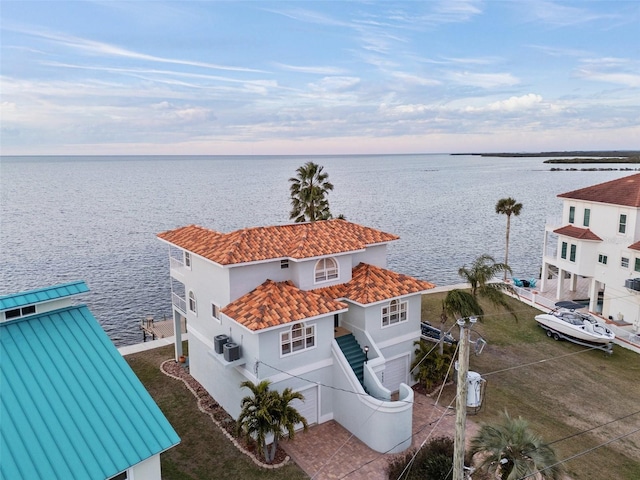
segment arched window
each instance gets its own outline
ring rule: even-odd
[[[382,307],[382,325],[383,327],[399,323],[407,320],[407,302],[401,302],[395,299],[390,302],[388,306]]]
[[[193,291],[189,291],[188,298],[189,310],[194,313],[197,314],[197,304],[195,295]]]
[[[281,333],[281,355],[286,355],[306,349],[311,348],[315,346],[315,325],[295,324],[289,330]]]
[[[335,259],[331,258],[324,258],[317,261],[315,268],[315,282],[317,283],[334,279],[338,278],[338,264]]]

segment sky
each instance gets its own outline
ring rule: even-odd
[[[51,1],[1,1],[0,6],[0,153],[4,155],[277,155],[499,152],[536,152],[558,150],[640,149],[640,1],[463,0],[379,1]]]

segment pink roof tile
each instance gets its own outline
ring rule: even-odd
[[[228,265],[280,258],[301,259],[361,250],[368,246],[398,240],[398,236],[339,219],[331,220],[275,226],[246,228],[225,234],[194,225],[191,225],[157,234],[159,238],[186,250],[223,265]]]
[[[313,292],[305,291],[299,289],[289,281],[283,282],[276,282],[268,280],[255,289],[232,302],[222,309],[223,313],[243,325],[250,330],[254,331],[285,324],[321,315],[330,314],[348,308],[345,303],[331,299]]]
[[[609,181],[558,195],[558,197],[597,202],[617,205],[621,205],[635,207],[640,207],[640,173]]]
[[[333,298],[344,298],[362,304],[367,304],[425,291],[435,287],[432,283],[416,279],[410,276],[402,274],[364,263],[360,263],[353,269],[352,278],[348,283],[340,284],[314,290],[314,292]]]
[[[602,239],[595,234],[589,229],[580,228],[572,225],[568,225],[554,230],[554,233],[578,239],[585,240],[589,240],[602,241]]]

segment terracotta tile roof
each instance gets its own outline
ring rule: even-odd
[[[222,309],[222,313],[230,317],[250,330],[255,331],[270,327],[281,325],[320,315],[329,314],[343,310],[348,307],[345,303],[331,299],[313,292],[305,291],[299,289],[289,281],[283,282],[276,282],[268,280],[255,289],[232,302]]]
[[[602,241],[602,239],[595,234],[589,229],[580,228],[572,225],[568,225],[554,230],[554,233],[578,239],[585,240],[589,240]]]
[[[346,283],[314,290],[314,292],[333,298],[344,298],[362,304],[367,304],[424,291],[436,287],[432,283],[416,279],[410,276],[402,274],[364,263],[360,263],[353,269],[352,280]]]
[[[631,245],[628,246],[629,249],[638,250],[640,250],[640,241],[638,242],[636,242]]]
[[[336,218],[332,220],[278,226],[246,228],[225,234],[194,225],[187,226],[157,234],[159,238],[186,250],[223,265],[227,265],[280,258],[300,259],[360,250],[367,246],[398,240],[398,236]]]
[[[629,176],[584,188],[561,194],[557,197],[597,202],[611,204],[635,207],[640,207],[640,174],[635,174]]]

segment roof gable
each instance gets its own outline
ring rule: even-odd
[[[589,229],[585,229],[573,226],[574,225],[569,225],[562,227],[552,231],[557,234],[583,240],[588,240],[601,241],[603,240]]]
[[[228,265],[281,258],[302,259],[362,250],[368,246],[398,240],[398,236],[339,219],[277,226],[247,228],[224,234],[198,226],[192,225],[157,234],[160,239],[222,265]]]
[[[558,195],[558,197],[618,205],[634,207],[640,207],[640,173],[609,181]]]
[[[153,400],[85,305],[55,310],[0,325],[0,357],[2,361],[0,372],[0,418],[0,439],[2,462],[0,466],[0,478],[108,478],[178,443],[178,436]]]
[[[412,277],[368,264],[361,263],[353,269],[352,278],[349,282],[319,289],[313,291],[334,298],[344,298],[362,304],[368,304],[425,291],[435,287],[432,283],[416,279]]]
[[[84,281],[77,281],[68,283],[19,293],[0,296],[0,311],[21,307],[26,305],[35,304],[58,299],[82,293],[88,292],[89,289]]]
[[[338,312],[347,308],[346,304],[317,294],[312,292],[300,290],[289,281],[283,282],[276,282],[268,280],[255,289],[232,302],[222,309],[223,313],[250,330],[254,331],[302,320],[314,317]]]

